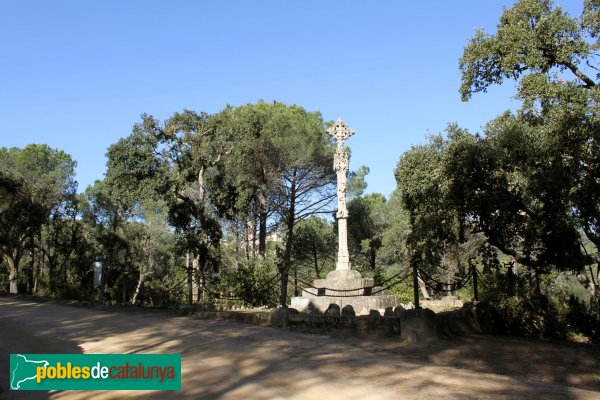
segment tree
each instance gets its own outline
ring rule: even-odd
[[[539,288],[538,275],[548,272],[551,265],[564,269],[583,265],[585,261],[580,248],[579,234],[569,214],[568,187],[565,183],[564,168],[551,163],[546,164],[542,146],[537,145],[535,131],[522,124],[509,113],[487,125],[483,139],[466,133],[455,136],[448,146],[445,171],[449,184],[448,200],[456,210],[467,218],[476,231],[483,232],[490,243],[520,264],[527,266],[533,274],[535,287]]]
[[[142,115],[142,122],[134,125],[132,134],[111,146],[108,152],[108,163],[107,182],[119,203],[120,207],[125,210],[133,210],[145,201],[165,200],[168,206],[170,223],[180,235],[180,242],[186,250],[186,269],[188,273],[188,291],[189,303],[193,301],[193,280],[205,282],[205,274],[208,263],[215,265],[213,249],[217,249],[221,238],[221,229],[207,194],[207,176],[210,177],[223,155],[228,152],[228,142],[208,127],[208,115],[203,113],[199,114],[185,109],[183,113],[176,113],[169,119],[163,123],[148,115]]]
[[[79,196],[79,200],[81,207],[81,219],[87,232],[95,256],[104,256],[104,283],[102,289],[114,287],[120,279],[122,289],[121,301],[125,303],[127,284],[125,277],[132,263],[127,259],[130,252],[130,244],[127,237],[126,226],[127,221],[130,216],[129,212],[123,211],[120,200],[115,198],[105,180],[96,180],[93,185],[87,187],[84,193]],[[88,262],[92,261],[91,257]]]
[[[502,83],[506,78],[519,81],[518,97],[523,100],[523,106],[516,116],[507,115],[498,119],[488,129],[497,140],[508,139],[500,144],[511,159],[520,161],[514,166],[518,176],[520,166],[527,165],[527,187],[533,191],[532,201],[544,205],[543,213],[538,209],[519,206],[522,218],[538,222],[544,228],[543,217],[550,218],[551,222],[545,224],[545,233],[539,235],[549,254],[552,247],[566,251],[564,255],[556,254],[543,261],[574,268],[580,281],[596,299],[600,297],[594,274],[584,266],[590,262],[581,253],[581,245],[577,246],[577,229],[581,229],[588,239],[600,249],[600,209],[599,205],[600,184],[598,120],[598,67],[596,61],[600,28],[600,9],[596,1],[585,1],[582,16],[573,19],[550,1],[540,0],[522,0],[503,12],[496,34],[491,35],[479,30],[467,46],[460,61],[462,76],[461,93],[463,100],[469,100],[474,93],[485,92],[490,85]],[[532,151],[519,152],[527,145]],[[597,254],[592,256],[598,264],[600,258]]]
[[[363,165],[356,171],[350,172],[348,179],[348,196],[350,199],[361,196],[364,192],[367,187],[367,183],[364,178],[369,174],[370,170],[369,167]]]
[[[582,89],[595,89],[597,84],[594,80],[597,76],[586,74],[585,69],[597,70],[593,63],[595,52],[599,47],[597,39],[599,34],[600,8],[594,0],[585,0],[583,13],[579,19],[572,18],[559,7],[553,8],[551,0],[520,0],[503,12],[495,35],[491,35],[482,30],[478,30],[465,49],[460,61],[460,69],[462,76],[460,91],[463,100],[469,100],[474,93],[485,92],[490,85],[500,84],[506,79],[520,80],[519,95],[530,106],[534,100],[544,100],[544,91],[551,87],[562,88],[575,86]],[[572,79],[566,74],[567,70],[571,75]]]
[[[382,267],[377,265],[377,258],[378,252],[382,245],[384,231],[387,225],[386,210],[386,199],[382,194],[376,193],[372,193],[362,197],[358,197],[351,200],[348,206],[349,214],[349,220],[348,233],[350,245],[350,250],[353,254],[353,263],[361,265],[363,270],[369,271],[373,276],[377,285],[381,279]]]
[[[404,208],[400,192],[397,188],[387,201],[385,215],[386,215],[387,225],[383,231],[382,244],[380,252],[384,265],[405,264],[408,259],[407,238],[411,229],[409,211]]]
[[[76,190],[76,183],[74,179],[74,169],[76,164],[69,155],[62,151],[53,149],[45,145],[31,145],[22,148],[0,148],[0,165],[3,203],[1,207],[4,224],[1,234],[3,238],[0,251],[9,268],[10,292],[18,293],[18,275],[20,262],[27,249],[29,253],[29,265],[26,276],[27,291],[32,292],[35,284],[34,267],[36,259],[36,240],[39,244],[42,225],[46,222],[53,209],[60,206],[67,196],[73,196]]]
[[[387,241],[395,237],[389,234],[393,233],[405,239],[405,244],[400,252],[406,262],[420,262],[419,268],[427,274],[444,282],[466,275],[473,259],[482,258],[487,251],[486,239],[472,212],[467,211],[457,199],[461,197],[456,190],[456,182],[473,183],[474,193],[492,202],[499,197],[493,190],[483,193],[488,182],[487,176],[483,176],[486,167],[490,167],[487,160],[483,159],[480,164],[465,160],[464,165],[452,164],[452,157],[455,144],[477,138],[454,124],[450,124],[446,130],[447,138],[442,135],[431,136],[428,144],[413,147],[402,155],[395,172],[398,185],[397,194],[401,200],[401,204],[396,206],[397,228],[388,232]],[[421,288],[427,298],[424,288],[426,282],[421,282]]]
[[[19,269],[21,261],[25,254],[25,247],[27,239],[30,235],[29,232],[43,217],[43,212],[37,204],[32,204],[27,197],[23,195],[21,182],[16,181],[2,172],[0,175],[0,198],[2,203],[0,216],[4,222],[0,227],[0,242],[2,257],[8,268],[9,276],[9,287],[10,293],[19,293]]]
[[[136,305],[142,293],[144,283],[149,279],[155,276],[160,272],[166,269],[159,264],[164,263],[169,251],[173,251],[173,235],[168,224],[168,210],[164,201],[151,201],[147,200],[141,205],[139,210],[141,219],[139,239],[140,252],[143,256],[137,272],[138,277],[136,286],[130,300],[131,304]]]
[[[447,144],[441,136],[431,136],[429,143],[425,145],[414,146],[402,155],[395,170],[395,175],[403,206],[409,212],[410,231],[406,237],[406,244],[410,253],[409,258],[418,255],[423,261],[423,265],[432,272],[441,261],[441,257],[449,243],[458,243],[461,224],[460,217],[454,208],[448,206],[446,193],[448,185],[443,172],[443,159]]]
[[[306,113],[302,109],[299,114],[300,121],[296,120],[289,121],[287,137],[283,143],[287,148],[283,174],[280,181],[279,210],[279,216],[284,220],[285,238],[285,244],[282,261],[279,265],[282,284],[280,302],[282,306],[287,306],[287,290],[288,276],[291,266],[294,231],[295,225],[300,221],[312,215],[323,213],[332,213],[331,204],[335,197],[334,187],[335,177],[333,170],[333,148],[324,131],[324,127],[319,115]]]
[[[336,239],[336,234],[332,222],[319,217],[314,214],[308,218],[298,222],[295,228],[292,250],[292,259],[294,267],[294,282],[296,289],[298,286],[298,276],[302,275],[309,279],[321,279],[324,273],[334,268],[337,254]],[[303,274],[299,270],[302,266],[306,272]],[[296,295],[299,295],[297,288]]]
[[[47,261],[49,287],[51,293],[56,294],[59,286],[63,295],[67,292],[67,282],[68,268],[71,256],[75,252],[85,246],[85,240],[82,236],[82,223],[78,219],[80,208],[80,204],[77,197],[74,193],[69,193],[64,197],[63,201],[52,210],[48,220],[42,228],[41,242],[40,245],[41,249],[42,265]]]
[[[315,214],[331,212],[331,204],[334,198],[333,185],[335,178],[333,171],[333,146],[325,131],[325,125],[319,112],[308,112],[299,106],[259,101],[256,105],[251,104],[224,110],[220,118],[223,124],[221,129],[227,129],[236,140],[230,155],[226,158],[224,175],[233,180],[240,200],[237,209],[250,220],[250,230],[254,230],[255,222],[258,218],[258,259],[264,259],[269,221],[275,227],[282,226],[285,233],[284,247],[279,265],[282,281],[280,301],[283,306],[287,303],[287,286],[292,256],[294,226],[301,220]]]

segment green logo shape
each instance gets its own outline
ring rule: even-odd
[[[10,354],[10,374],[9,381],[11,390],[181,390],[181,355],[177,354]]]

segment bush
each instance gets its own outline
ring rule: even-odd
[[[243,300],[247,305],[256,306],[266,305],[273,306],[277,304],[277,296],[279,285],[279,281],[276,277],[276,269],[273,260],[267,259],[262,262],[251,259],[240,263],[237,269],[231,270],[225,273],[224,278],[221,284],[221,291],[229,294],[233,297]]]
[[[561,321],[561,315],[555,305],[547,297],[543,296],[533,299],[512,296],[501,300],[499,303],[495,304],[500,320],[498,325],[505,334],[516,335],[539,338],[554,339],[564,339],[566,336],[565,324]]]
[[[399,272],[397,271],[393,272],[388,270],[389,271],[384,271],[380,278],[382,282],[387,282],[384,284],[387,288],[385,293],[391,295],[395,295],[399,297],[401,303],[412,303],[414,300],[413,295],[412,278],[411,274],[407,275],[404,281],[398,282],[399,277],[388,282],[387,281]],[[389,287],[389,285],[394,285],[392,284],[397,283],[393,286]],[[401,276],[405,276],[403,273]]]
[[[588,303],[580,300],[575,296],[571,295],[567,302],[567,311],[565,317],[565,321],[567,324],[569,329],[586,336],[596,343],[600,343],[600,304],[592,300]]]
[[[401,282],[387,290],[387,294],[394,295],[399,297],[401,303],[412,303],[414,300],[413,289],[411,284],[407,282]]]

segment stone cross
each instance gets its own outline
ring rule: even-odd
[[[348,211],[346,205],[347,177],[348,169],[349,165],[348,152],[344,145],[345,141],[355,133],[352,129],[350,129],[340,117],[331,127],[327,129],[327,133],[335,139],[337,144],[333,167],[337,175],[337,188],[338,208],[336,216],[338,220],[339,245],[338,252],[338,257],[336,267],[336,271],[345,270],[350,270],[350,264],[347,241],[347,225]]]

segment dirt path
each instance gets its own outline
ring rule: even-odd
[[[39,303],[11,297],[0,297],[0,398],[21,399],[118,399],[125,398],[148,399],[188,398],[201,399],[445,399],[600,399],[600,350],[596,347],[534,341],[514,338],[476,337],[458,340],[441,340],[423,345],[400,344],[397,339],[368,339],[357,337],[335,337],[286,331],[233,322],[206,320],[194,320],[165,313],[110,312],[55,303]],[[8,392],[8,354],[17,352],[38,353],[182,353],[183,391],[177,392]]]

